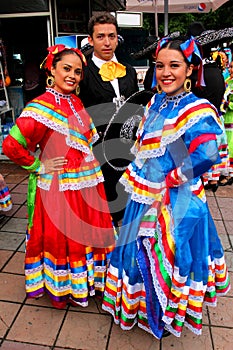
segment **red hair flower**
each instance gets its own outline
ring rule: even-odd
[[[77,54],[80,58],[83,64],[85,65],[87,64],[86,59],[82,52],[79,49],[75,48],[71,48],[66,46],[62,44],[58,44],[58,45],[51,46],[47,48],[47,49],[49,53],[45,59],[40,66],[42,68],[49,69],[47,70],[51,71],[52,65],[55,55],[63,51],[67,50],[71,50],[77,53]]]

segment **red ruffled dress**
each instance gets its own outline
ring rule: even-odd
[[[90,117],[84,109],[81,100],[74,95],[62,95],[51,89],[47,89],[46,93],[33,100],[27,105],[11,130],[10,135],[4,140],[3,151],[11,160],[30,171],[28,195],[28,212],[29,218],[25,262],[26,292],[29,299],[48,293],[54,306],[63,307],[69,302],[83,306],[88,306],[88,295],[103,294],[105,282],[106,271],[110,255],[114,245],[114,231],[103,184],[104,179],[98,162],[95,158],[92,151],[92,144],[98,139],[98,135]],[[45,174],[41,170],[41,161],[58,156],[64,156],[68,161],[61,171]],[[35,152],[39,145],[40,153],[38,160]]]

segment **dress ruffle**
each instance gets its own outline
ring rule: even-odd
[[[221,134],[222,130],[214,108],[205,100],[198,100],[192,93],[184,96],[178,101],[168,101],[166,106],[160,110],[155,123],[153,112],[146,115],[139,128],[137,140],[134,149],[137,158],[129,166],[120,180],[129,194],[129,199],[116,248],[113,252],[108,270],[103,305],[103,309],[111,313],[115,322],[123,329],[130,329],[136,324],[160,340],[165,329],[179,337],[184,325],[196,334],[201,334],[202,326],[202,310],[204,304],[215,306],[217,295],[225,295],[230,290],[230,283],[222,246],[207,205],[206,198],[200,175],[212,165],[209,158],[216,153],[217,145],[212,137],[213,133]],[[187,163],[192,165],[193,172],[186,172],[186,180],[176,187],[166,188],[166,176],[175,169],[188,169]],[[169,119],[165,125],[178,125],[180,120],[179,137],[182,143],[177,143],[175,132],[171,139],[165,137],[166,142],[162,145],[163,137],[158,140],[158,153],[154,137],[166,133],[163,121]],[[182,119],[177,118],[193,107],[196,118],[190,124],[184,118],[185,127],[182,126]],[[151,105],[152,110],[161,104],[162,97],[156,94],[155,103]],[[199,101],[200,109],[198,113]]]

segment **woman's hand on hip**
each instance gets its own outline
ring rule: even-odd
[[[62,170],[64,166],[65,165],[66,165],[68,161],[65,157],[61,156],[62,157],[56,157],[48,159],[45,160],[42,164],[42,171],[39,173],[50,173],[56,171]]]

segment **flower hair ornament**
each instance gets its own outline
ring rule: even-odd
[[[79,49],[75,48],[68,47],[62,44],[58,44],[58,45],[51,46],[47,48],[47,49],[49,53],[45,59],[43,61],[40,66],[40,68],[49,69],[47,70],[51,71],[52,65],[55,55],[63,51],[67,50],[71,50],[75,52],[80,58],[82,62],[86,67],[87,64],[86,59],[84,55]]]

